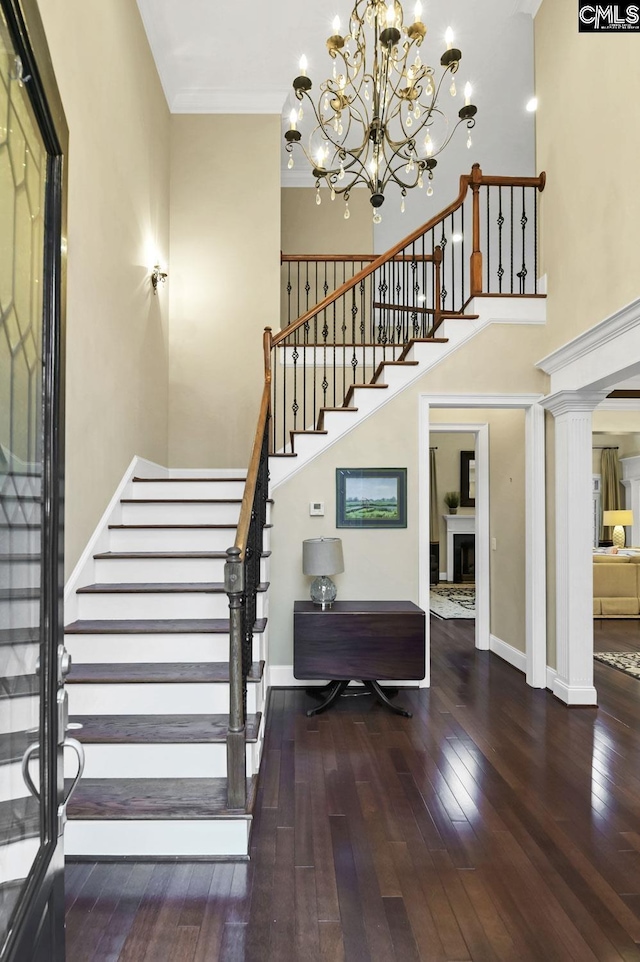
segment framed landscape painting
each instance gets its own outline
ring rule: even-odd
[[[339,468],[336,471],[336,528],[407,528],[407,468],[361,468],[357,469]]]

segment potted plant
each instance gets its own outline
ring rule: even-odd
[[[458,491],[450,491],[445,494],[443,499],[449,510],[450,514],[455,515],[457,512],[460,502],[460,496]]]

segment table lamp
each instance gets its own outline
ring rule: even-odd
[[[311,601],[323,609],[330,608],[337,595],[336,587],[329,576],[344,571],[344,564],[341,538],[318,538],[303,540],[303,574],[314,577],[310,590]]]
[[[612,538],[613,545],[618,548],[624,548],[625,544],[625,538],[624,525],[633,525],[633,512],[630,510],[605,510],[603,513],[603,525],[606,527],[614,527]]]

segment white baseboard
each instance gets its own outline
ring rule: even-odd
[[[526,674],[526,654],[512,646],[491,633],[490,638],[490,650],[497,655],[522,672]]]
[[[108,524],[120,522],[120,502],[130,481],[134,476],[143,477],[165,477],[169,474],[167,468],[138,456],[134,456],[116,489],[66,584],[64,594],[64,613],[65,625],[77,619],[77,600],[76,591],[80,587],[94,582],[94,554],[108,550],[109,537]]]
[[[546,673],[546,686],[549,690],[553,691],[556,678],[557,678],[557,671],[551,667],[547,666]]]
[[[439,572],[439,580],[442,581],[446,582],[447,580],[447,572],[445,571],[443,572]]]
[[[303,680],[295,678],[293,672],[293,665],[271,665],[268,671],[268,683],[269,687],[284,687],[288,688],[297,687],[307,688],[317,686],[322,686],[328,684],[329,680]],[[392,687],[405,687],[416,688],[420,687],[420,682],[413,680],[408,681],[404,680],[393,680]],[[383,681],[383,685],[387,683]]]

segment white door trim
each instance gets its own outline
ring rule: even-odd
[[[478,478],[476,506],[476,548],[479,576],[476,603],[476,648],[490,649],[489,504],[489,433],[487,424],[430,424],[429,408],[496,408],[525,410],[525,445],[526,473],[525,496],[526,526],[526,647],[527,683],[533,687],[546,688],[546,658],[546,519],[544,438],[545,434],[544,410],[540,405],[541,395],[496,394],[492,395],[423,395],[419,396],[419,490],[426,493],[419,501],[419,595],[421,607],[429,612],[429,432],[457,431],[476,434],[476,467]],[[430,682],[429,656],[430,650],[429,621],[427,617],[427,674],[423,685],[428,686]]]

